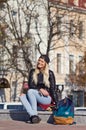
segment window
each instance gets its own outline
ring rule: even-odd
[[[12,16],[16,16],[17,12],[18,11],[13,10],[11,11],[12,15]]]
[[[5,61],[5,50],[2,45],[0,48],[0,76],[2,76],[6,74],[6,70]]]
[[[74,36],[75,35],[80,39],[84,38],[83,37],[83,21],[79,21],[79,23],[77,20],[77,26],[74,20],[70,20],[70,24],[69,33],[70,37]]]
[[[84,105],[86,108],[86,92],[84,92]]]
[[[57,21],[57,33],[60,34],[61,32],[61,25],[62,21],[61,20],[61,16],[57,16],[59,17],[56,17]]]
[[[83,57],[84,56],[79,56],[79,61],[81,61]]]
[[[73,90],[71,95],[68,95],[68,96],[73,102],[75,107],[81,107],[86,106],[85,100],[86,96],[83,90],[79,90],[75,91]]]
[[[73,91],[73,98],[74,106],[77,107],[83,107],[84,105],[84,91],[83,90],[79,90],[77,91]]]
[[[82,39],[83,37],[83,22],[81,20],[79,23],[79,39]]]
[[[79,73],[81,73],[82,75],[83,69],[83,68],[81,64],[83,57],[81,56],[79,56],[79,58],[78,67],[77,65]]]
[[[21,105],[19,104],[8,104],[7,107],[7,109],[14,110],[23,110],[24,109],[22,103]]]
[[[0,109],[4,109],[4,104],[0,103]]]
[[[70,28],[69,33],[70,37],[74,35],[75,33],[75,28],[73,20],[70,20]]]
[[[12,83],[11,92],[11,101],[16,101],[17,95],[16,91],[17,93],[17,81],[13,81]]]
[[[61,73],[61,54],[57,54],[57,73]]]
[[[74,56],[73,55],[69,55],[69,72],[70,74],[74,72]]]
[[[18,46],[14,45],[13,46],[13,57],[15,57],[16,58],[18,54]]]
[[[13,64],[16,65],[17,65],[18,52],[19,49],[17,45],[13,45]]]

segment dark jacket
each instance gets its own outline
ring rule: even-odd
[[[35,70],[36,69],[32,69],[29,74],[28,84],[30,89],[38,89],[38,91],[41,87],[42,88],[46,89],[49,93],[53,100],[53,103],[54,101],[56,105],[58,101],[58,97],[56,91],[56,86],[55,77],[53,71],[49,70],[49,76],[50,88],[49,88],[46,86],[45,85],[43,82],[43,74],[40,72],[38,75],[38,81],[37,85],[34,83],[33,78],[33,74]]]

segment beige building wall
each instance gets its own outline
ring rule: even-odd
[[[86,14],[74,12],[61,9],[60,8],[59,13],[60,15],[64,13],[64,18],[62,19],[63,23],[62,28],[61,26],[61,31],[64,31],[66,29],[67,35],[65,32],[61,39],[56,41],[56,42],[55,46],[57,49],[50,51],[50,58],[51,60],[50,65],[50,69],[52,69],[54,71],[56,79],[56,83],[57,85],[60,84],[64,85],[66,88],[66,75],[69,74],[69,55],[73,55],[74,57],[74,70],[76,65],[79,60],[79,56],[83,56],[84,52],[84,51],[86,48]],[[10,72],[9,74],[6,78],[8,79],[11,86],[11,88],[9,88],[5,89],[6,99],[7,102],[11,101],[11,97],[13,96],[14,88],[15,90],[16,79],[16,77],[18,79],[17,86],[16,90],[17,89],[16,93],[17,97],[16,96],[16,101],[19,101],[19,98],[22,86],[22,78],[20,74],[17,75],[17,77],[15,71],[12,76]],[[68,28],[64,28],[64,24],[65,26],[67,22],[69,23],[71,19],[75,20],[75,25],[77,25],[77,22],[78,20],[83,22],[83,38],[81,39],[77,38],[77,37],[75,34],[73,37],[69,38],[69,34],[67,29]],[[41,31],[42,37],[43,38],[43,42],[42,49],[44,51],[46,47],[48,33],[47,35],[47,28],[43,28]],[[61,63],[60,65],[61,71],[59,74],[57,71],[57,54],[61,54]],[[41,15],[40,19],[42,20],[41,24],[43,24],[42,26],[46,25],[47,24],[47,20],[45,20],[43,22],[43,18]],[[52,10],[55,11],[55,10],[52,6]],[[45,13],[42,9],[42,13],[44,14]],[[36,39],[37,41],[38,43],[38,39]],[[41,11],[41,6],[40,9]],[[34,34],[34,29],[33,32]],[[46,15],[45,18],[46,19]],[[55,38],[57,39],[57,37]],[[43,46],[44,45],[44,48]],[[36,57],[37,59],[37,56]]]
[[[77,31],[73,36],[69,37],[70,33],[64,34],[64,35],[59,41],[58,39],[55,47],[58,49],[56,49],[51,52],[50,53],[51,60],[50,67],[53,71],[54,70],[55,75],[56,79],[56,84],[59,85],[59,84],[64,85],[65,88],[67,88],[66,80],[67,76],[70,72],[68,71],[70,70],[69,65],[69,59],[70,61],[69,56],[72,55],[73,57],[73,64],[74,70],[76,69],[76,65],[79,61],[82,56],[84,55],[84,51],[86,50],[86,14],[75,12],[71,11],[71,12],[66,10],[66,11],[64,10],[60,10],[62,11],[58,11],[59,13],[60,14],[64,12],[65,12],[64,14],[63,23],[65,23],[65,25],[69,27],[69,23],[68,25],[66,24],[71,22],[69,21],[73,20],[74,23],[77,28],[78,28],[79,24],[78,26],[78,21],[83,23],[82,26],[82,35],[81,33],[82,37],[80,39],[78,36],[79,32],[78,31],[80,30],[77,30]],[[61,54],[60,65],[61,72],[59,74],[57,71],[57,65],[58,63],[57,58],[57,54]],[[52,8],[52,12],[53,14],[53,9],[55,12],[55,9]],[[67,29],[65,33],[69,31]],[[64,28],[63,29],[64,31]]]

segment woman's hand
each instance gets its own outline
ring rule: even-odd
[[[39,90],[40,94],[42,94],[44,96],[49,96],[49,94],[47,90],[42,88]]]

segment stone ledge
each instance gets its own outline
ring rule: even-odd
[[[9,119],[10,120],[14,120],[25,121],[29,120],[29,116],[25,110],[20,111],[18,110],[0,110],[0,120],[5,120]],[[52,117],[51,119],[52,113],[53,112],[45,111],[38,111],[38,114],[40,117],[44,122],[49,122],[47,121],[52,122]]]
[[[86,116],[86,111],[75,111],[75,116]]]
[[[25,110],[21,111],[17,110],[0,110],[0,120],[12,120],[25,121],[29,120],[29,116]],[[75,120],[76,124],[86,124],[86,111],[75,111],[74,116],[75,114],[74,118],[74,122]],[[42,120],[42,121],[50,123],[54,122],[53,121],[53,113],[48,111],[38,111],[38,114]]]

